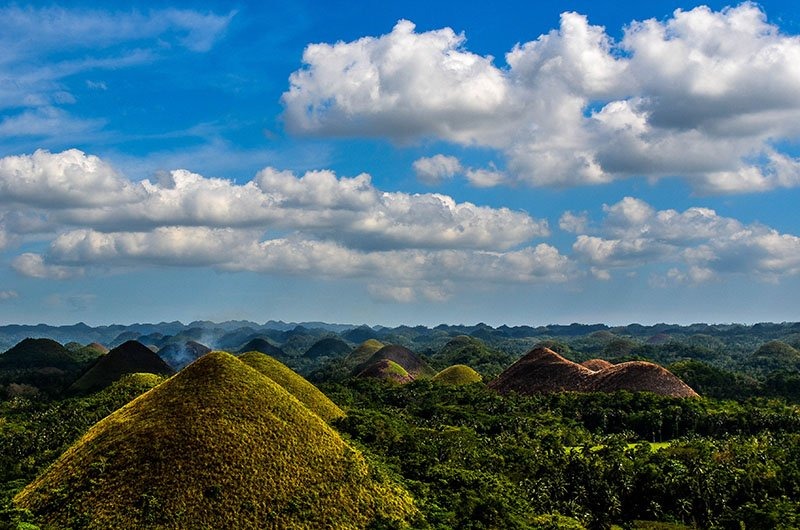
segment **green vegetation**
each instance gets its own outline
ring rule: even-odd
[[[368,465],[362,455],[282,387],[229,354],[213,351],[168,380],[97,423],[44,473],[15,497],[17,507],[31,511],[44,526],[108,528],[326,528],[365,527],[373,523],[403,526],[417,514],[409,495]]]
[[[72,385],[70,389],[75,392],[89,392],[104,388],[126,374],[133,373],[151,373],[165,376],[173,374],[174,370],[154,352],[137,341],[127,341],[99,358],[95,364]]]
[[[380,359],[368,365],[365,369],[358,373],[357,377],[375,379],[393,383],[404,384],[412,381],[413,378],[404,367],[393,361],[388,359]]]
[[[252,351],[242,355],[238,358],[247,365],[273,380],[327,422],[342,417],[345,413],[326,396],[310,383],[280,362],[260,352]]]
[[[448,367],[435,375],[432,380],[437,383],[449,385],[461,385],[481,382],[482,378],[480,374],[470,367],[465,365],[460,364]]]

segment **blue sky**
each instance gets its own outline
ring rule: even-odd
[[[373,324],[635,322],[744,322],[798,320],[795,301],[800,290],[800,218],[796,215],[800,169],[800,11],[793,3],[579,2],[384,2],[338,2],[140,4],[124,11],[92,5],[14,4],[0,7],[0,225],[0,322],[99,323],[195,319],[316,320]]]

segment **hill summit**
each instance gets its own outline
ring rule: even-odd
[[[602,362],[591,363],[592,368],[572,362],[546,347],[539,347],[532,350],[506,370],[495,380],[488,385],[501,393],[516,392],[520,394],[528,394],[567,391],[590,392],[611,392],[622,390],[637,392],[643,391],[675,397],[696,397],[697,393],[677,377],[662,367],[650,362],[634,361],[607,366]]]
[[[457,364],[444,369],[435,375],[432,380],[442,384],[456,386],[474,383],[482,381],[482,377],[480,374],[470,367],[462,364]]]
[[[345,416],[343,411],[322,392],[304,378],[280,362],[263,353],[256,351],[252,351],[239,356],[240,360],[277,383],[323,419],[328,421]]]
[[[404,527],[418,515],[409,494],[369,467],[362,454],[282,387],[230,354],[213,351],[190,365],[175,376],[98,422],[48,469],[14,498],[17,506],[32,511],[46,527],[137,528],[361,528],[377,525]]]
[[[151,349],[136,341],[130,340],[118,346],[99,358],[93,366],[71,386],[71,390],[79,392],[88,392],[104,388],[126,374],[133,373],[151,373],[159,375],[172,375],[175,371]]]

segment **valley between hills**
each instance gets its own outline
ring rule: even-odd
[[[0,529],[255,528],[585,529],[798,528],[800,520],[800,323],[741,325],[606,325],[381,327],[312,323],[199,322],[114,326],[0,326]]]

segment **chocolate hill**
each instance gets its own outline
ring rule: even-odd
[[[375,339],[367,339],[352,351],[345,359],[346,362],[352,365],[359,365],[365,362],[376,352],[386,345]]]
[[[160,375],[172,375],[175,371],[149,348],[136,341],[127,341],[99,358],[94,365],[73,384],[70,390],[77,392],[90,392],[104,388],[126,374],[133,373],[150,373]]]
[[[286,357],[287,355],[285,351],[262,338],[255,338],[248,342],[237,351],[237,353],[244,353],[252,351],[256,351],[270,356],[271,357]]]
[[[282,387],[228,353],[211,352],[160,385],[98,422],[39,477],[14,498],[16,506],[33,512],[47,527],[132,528],[184,529],[189,528],[352,528],[408,526],[418,514],[408,493],[370,469],[362,454]]]
[[[584,388],[589,376],[593,373],[590,369],[568,360],[547,347],[536,347],[507,369],[496,379],[490,383],[489,387],[497,390],[502,393],[515,392],[521,394],[529,394],[579,390]]]
[[[388,345],[375,352],[368,360],[356,367],[354,374],[361,376],[370,366],[384,360],[392,361],[403,368],[412,379],[431,377],[436,374],[426,363],[410,350],[404,347],[397,345]]]
[[[488,385],[503,394],[513,392],[521,394],[529,394],[567,391],[590,392],[610,392],[625,390],[636,392],[643,391],[675,397],[697,397],[696,393],[678,378],[665,369],[653,363],[639,361],[623,363],[600,369],[596,371],[568,360],[548,348],[539,347],[531,351],[501,374],[497,379]]]
[[[599,371],[614,366],[614,364],[606,360],[602,359],[590,359],[579,364],[593,371]]]
[[[600,371],[593,374],[586,389],[588,391],[610,392],[624,390],[635,392],[648,392],[675,397],[698,397],[697,393],[677,377],[664,368],[653,363],[638,361],[632,361],[618,364]]]
[[[43,338],[26,338],[4,353],[0,355],[0,369],[6,370],[13,369],[56,368],[64,370],[70,370],[79,368],[80,364],[76,359],[75,354],[54,340]]]
[[[462,364],[458,364],[449,367],[441,371],[434,376],[432,380],[438,383],[455,386],[469,384],[482,381],[482,378],[480,374],[470,367]]]
[[[322,357],[344,357],[352,352],[352,348],[345,342],[340,339],[333,337],[327,337],[315,342],[304,354],[305,357],[316,359]]]
[[[290,393],[312,411],[326,421],[330,421],[344,416],[343,411],[324,394],[307,380],[278,361],[260,352],[253,351],[240,355],[239,359],[246,364],[274,381]]]
[[[183,343],[169,343],[157,351],[158,355],[175,370],[179,370],[197,359],[210,352],[210,348],[198,342],[189,340]]]
[[[355,377],[360,378],[366,378],[377,379],[403,384],[413,381],[414,378],[409,374],[407,370],[397,363],[388,359],[381,359],[370,364]]]

